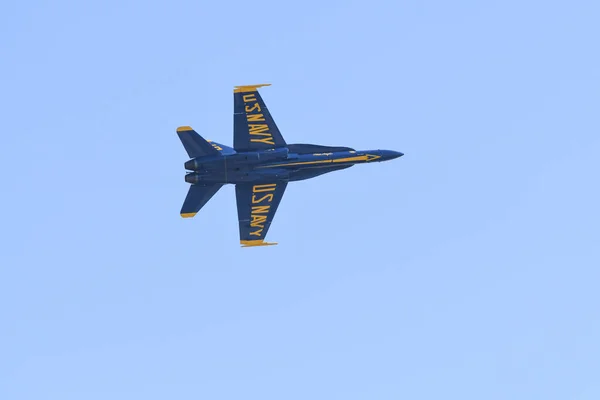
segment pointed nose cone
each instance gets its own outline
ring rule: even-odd
[[[383,150],[381,151],[382,157],[382,161],[385,161],[394,159],[400,157],[404,155],[405,154],[400,152],[389,150]]]

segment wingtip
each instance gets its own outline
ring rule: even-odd
[[[192,127],[188,126],[181,126],[177,128],[177,132],[191,131],[193,130]]]
[[[192,218],[197,214],[195,213],[182,213],[180,214],[182,218]]]
[[[234,86],[234,93],[250,92],[257,91],[257,89],[261,87],[269,86],[272,84],[268,83],[263,83],[265,84],[244,85]]]
[[[242,246],[240,247],[250,247],[269,246],[276,245],[279,243],[275,242],[265,242],[262,240],[241,240],[240,243]]]

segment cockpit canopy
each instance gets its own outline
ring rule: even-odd
[[[354,149],[347,147],[340,147],[328,146],[309,144],[288,144],[289,153],[301,154],[324,153],[328,153],[350,151],[355,151]]]

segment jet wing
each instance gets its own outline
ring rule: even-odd
[[[253,151],[266,150],[279,147],[286,147],[286,143],[275,123],[267,107],[258,91],[258,87],[268,86],[271,84],[261,84],[259,85],[237,86],[234,89],[234,149],[239,152],[246,151]]]
[[[276,181],[276,182],[264,184],[254,184],[248,183],[236,185],[236,195],[240,235],[240,242],[243,247],[273,245],[278,243],[269,243],[264,241],[287,185],[286,181]]]

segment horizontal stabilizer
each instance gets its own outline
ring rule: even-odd
[[[213,155],[220,155],[219,151],[189,126],[183,126],[178,128],[177,129],[177,133],[184,147],[190,158]]]
[[[210,185],[191,185],[183,205],[180,213],[183,218],[189,218],[194,217],[197,213],[217,192],[222,186],[222,184],[212,184]]]
[[[235,154],[236,152],[233,148],[216,142],[211,140],[207,140],[215,149],[219,151],[221,155],[228,155]]]

